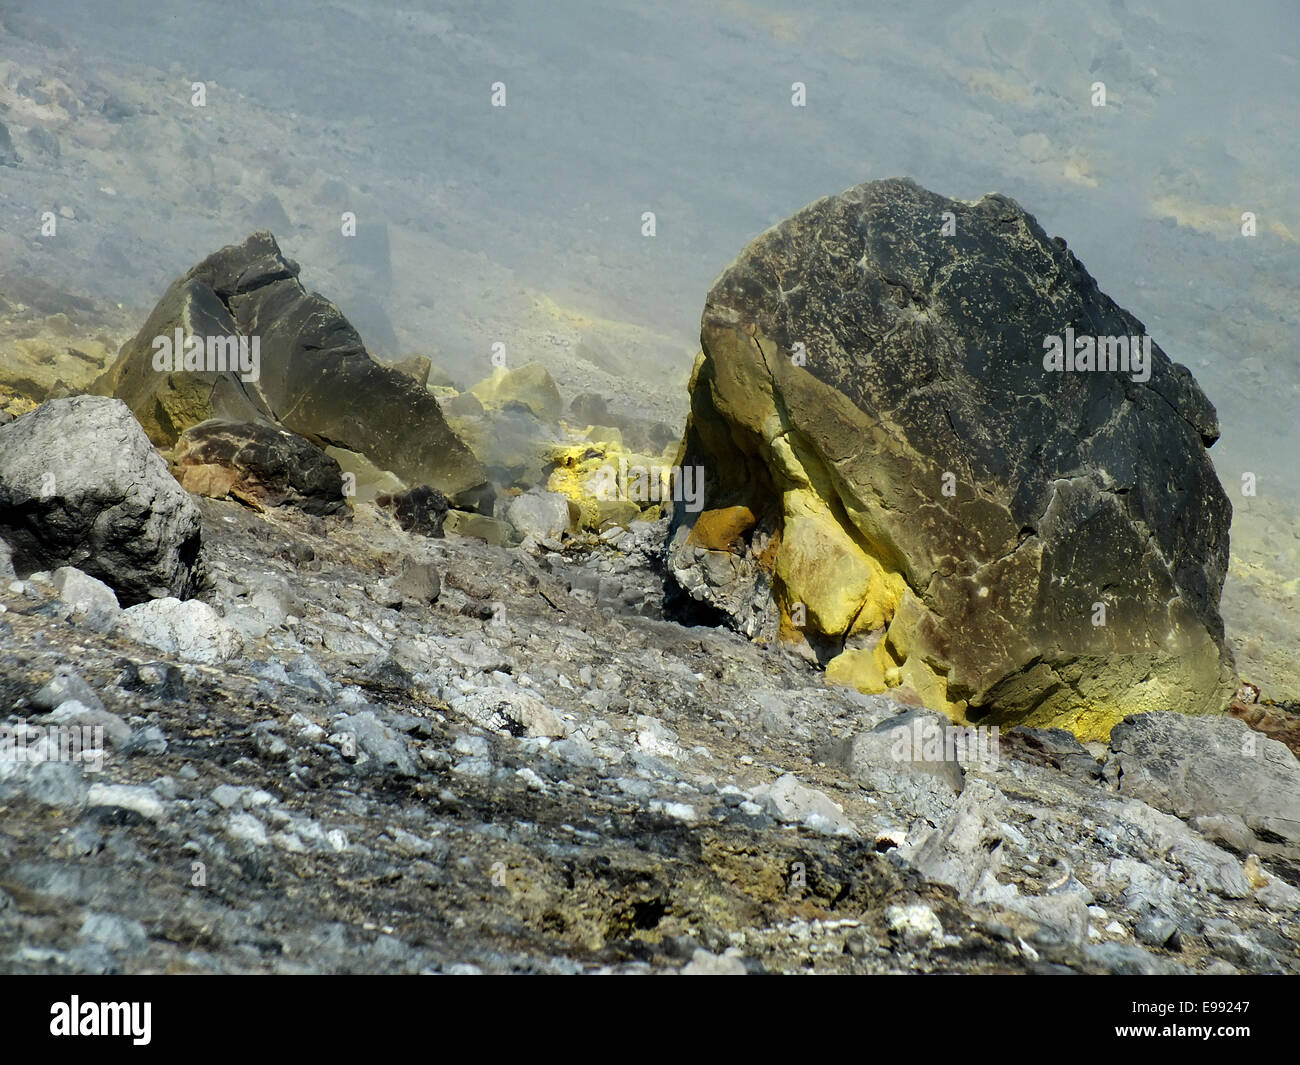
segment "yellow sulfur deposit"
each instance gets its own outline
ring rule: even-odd
[[[547,455],[554,466],[547,483],[548,490],[563,493],[580,508],[582,527],[597,530],[610,523],[623,524],[640,517],[652,520],[671,507],[672,497],[668,482],[659,476],[670,468],[662,457],[645,455],[628,450],[615,440],[592,440],[579,443],[554,445]]]
[[[880,566],[861,549],[834,518],[822,501],[810,490],[799,489],[785,493],[783,538],[776,556],[776,576],[786,590],[788,601],[804,603],[809,625],[826,636],[847,635],[860,615],[867,614],[867,630],[878,628],[893,611],[889,581]]]
[[[557,387],[547,370],[540,363],[529,363],[512,370],[499,366],[491,375],[472,386],[470,391],[485,407],[499,408],[510,402],[516,402],[528,407],[539,419],[550,421],[558,419],[563,408],[563,403]]]
[[[918,646],[917,631],[927,613],[898,571],[887,564],[893,553],[878,548],[844,513],[826,467],[794,438],[785,432],[771,439],[772,466],[786,484],[782,497],[783,528],[775,557],[775,575],[783,604],[781,632],[788,639],[801,640],[812,634],[818,637],[846,639],[881,633],[873,646],[849,646],[827,664],[826,677],[830,683],[853,687],[867,694],[880,694],[895,688],[910,689],[911,698],[963,722],[966,701],[950,698],[945,672],[931,664]],[[803,606],[802,624],[793,623],[789,613],[796,603]]]
[[[751,510],[744,506],[732,506],[708,510],[701,513],[691,529],[690,542],[708,550],[737,551],[743,546],[744,538],[756,524],[756,518]]]
[[[548,490],[564,494],[579,507],[581,514],[581,524],[588,528],[599,528],[600,519],[599,500],[589,482],[608,461],[606,454],[609,444],[592,442],[572,445],[557,445],[551,449],[549,456],[554,466],[547,483]]]

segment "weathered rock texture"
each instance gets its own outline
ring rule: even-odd
[[[376,497],[376,505],[392,511],[402,530],[433,538],[443,538],[443,527],[448,511],[447,500],[441,492],[421,484],[406,492],[391,494],[382,494]]]
[[[188,491],[217,498],[229,495],[257,508],[293,505],[311,514],[324,515],[345,509],[343,474],[337,461],[300,436],[260,421],[235,422],[214,418],[185,430],[176,444],[172,458],[177,478]]]
[[[1060,733],[1004,731],[1000,758],[930,751],[936,716],[879,696],[829,686],[803,663],[717,629],[667,623],[655,602],[666,520],[611,538],[577,533],[558,550],[409,535],[367,503],[345,521],[199,499],[213,608],[165,601],[127,610],[111,634],[66,611],[44,581],[0,582],[0,970],[17,973],[260,972],[696,972],[725,962],[755,973],[1300,973],[1300,853],[1294,833],[1297,764],[1281,746],[1229,719],[1151,714],[1115,730],[1105,766]],[[4,757],[21,734],[30,753],[53,723],[104,726],[103,763]],[[191,883],[194,860],[206,869],[207,888]]]
[[[1300,761],[1281,743],[1262,734],[1241,721],[1226,718],[1195,722],[1168,713],[1138,716],[1115,727],[1111,739],[1113,776],[1122,795],[1135,797],[1185,819],[1210,818],[1212,828],[1225,818],[1240,818],[1249,832],[1245,849],[1269,856],[1279,854],[1294,858],[1300,851]]]
[[[462,492],[476,499],[487,477],[473,454],[448,426],[435,398],[406,374],[373,361],[357,332],[332,302],[306,291],[298,280],[299,265],[284,258],[272,234],[262,230],[207,257],[168,289],[136,337],[125,345],[113,366],[96,382],[95,391],[124,398],[157,446],[168,449],[186,429],[215,416],[236,421],[263,420],[281,425],[319,445],[330,444],[358,452],[409,481],[429,483],[456,499]],[[256,376],[231,370],[202,368],[168,372],[155,369],[155,338],[174,337],[178,328],[183,338],[259,338],[260,362]]]
[[[907,686],[956,719],[1066,726],[1082,737],[1102,737],[1128,713],[1159,710],[1214,713],[1227,705],[1235,678],[1217,606],[1226,568],[1231,507],[1205,450],[1218,438],[1216,413],[1189,373],[1153,343],[1149,381],[1131,372],[1050,372],[1044,369],[1045,337],[1063,335],[1142,336],[1144,325],[1103,294],[1078,260],[1014,202],[993,194],[974,204],[945,199],[902,179],[864,184],[811,205],[755,240],[714,284],[706,305],[682,462],[706,469],[705,515],[678,508],[668,562],[679,585],[749,636],[807,641],[835,679],[869,692]],[[707,523],[713,510],[744,506],[756,519],[738,545],[735,521]],[[726,529],[726,542],[697,533],[713,527]],[[946,211],[955,219],[955,234],[942,236]]]
[[[72,565],[108,584],[123,604],[131,605],[162,596],[191,597],[203,582],[199,513],[192,499],[176,482],[124,403],[104,397],[84,396],[51,401],[0,429],[0,533],[12,549],[14,567],[20,575]]]

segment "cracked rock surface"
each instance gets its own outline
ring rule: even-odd
[[[1215,411],[1188,371],[1151,342],[1147,378],[1140,368],[1050,371],[1045,364],[1046,338],[1123,338],[1136,349],[1146,327],[1102,293],[1079,261],[1015,202],[993,194],[974,204],[946,199],[903,179],[867,183],[818,201],[755,239],[713,285],[704,311],[683,462],[705,469],[704,513],[678,508],[668,563],[681,588],[749,636],[797,642],[838,681],[871,693],[901,688],[959,720],[1066,727],[1083,739],[1103,739],[1126,714],[1147,711],[1219,712],[1228,704],[1236,677],[1217,606],[1227,567],[1231,506],[1206,452],[1219,435]],[[752,516],[741,543],[719,541],[700,526],[717,511],[740,509]]]

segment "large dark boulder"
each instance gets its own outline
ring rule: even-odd
[[[203,582],[200,516],[195,502],[177,483],[127,407],[119,400],[93,396],[52,400],[0,429],[0,535],[13,551],[12,564],[19,575],[71,565],[111,586],[124,607],[167,596],[184,599],[194,594]]]
[[[301,286],[298,265],[284,258],[273,236],[263,230],[206,258],[170,287],[136,337],[124,346],[115,364],[96,382],[94,391],[124,398],[157,446],[169,449],[187,428],[214,417],[235,421],[261,420],[280,425],[320,445],[333,445],[364,454],[372,463],[407,480],[434,485],[454,499],[479,499],[487,476],[470,450],[448,426],[434,397],[407,376],[372,359],[357,332],[333,303]],[[186,346],[189,336],[204,339],[203,359],[177,369],[166,361],[160,338],[174,338],[178,329]],[[230,354],[239,352],[236,343],[228,349],[213,345],[214,337],[245,341],[246,361],[231,369]],[[255,338],[259,355],[251,358]]]
[[[1049,369],[1052,337],[1145,337],[1143,324],[1101,292],[1080,262],[1015,202],[994,194],[972,204],[946,199],[903,179],[868,183],[816,202],[757,238],[716,281],[705,307],[683,462],[705,470],[705,511],[744,506],[756,517],[741,543],[713,543],[699,515],[679,503],[667,561],[684,593],[751,637],[795,640],[827,663],[828,677],[870,691],[913,687],[928,706],[967,720],[1067,727],[1083,738],[1099,738],[1128,713],[1156,710],[1214,712],[1228,705],[1235,678],[1217,606],[1228,561],[1230,506],[1205,449],[1219,436],[1215,411],[1188,371],[1151,342],[1149,367],[1130,362],[1125,370]]]

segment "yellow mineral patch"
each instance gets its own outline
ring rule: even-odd
[[[623,336],[631,343],[638,343],[645,349],[647,337],[661,339],[660,335],[633,322],[600,316],[587,311],[557,303],[551,296],[544,293],[535,293],[533,302],[535,311],[538,316],[549,319],[563,327],[582,332],[596,332],[610,336]]]
[[[948,696],[947,681],[944,675],[933,668],[918,655],[911,655],[899,669],[900,683],[918,693],[925,706],[943,713],[956,723],[965,723],[966,702],[962,700],[950,700]]]
[[[409,486],[394,474],[375,465],[364,454],[333,446],[326,446],[325,452],[336,460],[344,474],[351,474],[350,482],[346,485],[345,497],[350,505],[371,501],[379,494],[394,494],[408,490]]]
[[[915,629],[924,615],[924,608],[911,592],[904,588],[895,601],[898,606],[884,635],[874,647],[848,649],[827,664],[826,677],[829,683],[853,687],[866,694],[877,694],[896,689],[912,704],[921,704],[945,714],[956,723],[965,723],[966,701],[949,699],[946,675],[929,664],[919,652],[911,652],[915,641]]]
[[[471,387],[470,392],[487,408],[499,408],[510,402],[518,402],[530,408],[539,418],[552,421],[558,418],[563,408],[563,401],[551,376],[540,363],[528,363],[514,370],[498,367],[492,375]]]
[[[1086,675],[1078,681],[1078,695],[1063,705],[1054,705],[1050,700],[1039,710],[1029,715],[1022,723],[1031,727],[1055,727],[1067,729],[1082,741],[1107,740],[1114,726],[1131,714],[1154,712],[1181,705],[1180,693],[1156,672],[1140,682],[1115,686],[1114,679],[1128,680],[1129,669],[1110,670],[1100,669],[1091,675]]]
[[[602,468],[611,464],[607,456],[607,445],[599,442],[571,445],[556,445],[549,456],[554,466],[547,483],[548,490],[563,494],[579,508],[582,526],[598,529],[601,519],[598,505],[600,501],[592,482]]]
[[[0,409],[14,417],[18,417],[36,408],[39,404],[29,397],[5,385],[0,385]]]
[[[886,676],[888,670],[898,671],[891,660],[887,667],[881,659],[889,659],[883,650],[883,644],[878,644],[876,648],[868,649],[863,648],[846,650],[828,663],[825,670],[825,678],[828,683],[846,687],[852,687],[865,694],[882,694],[892,686]]]
[[[783,537],[775,559],[776,576],[784,587],[786,603],[804,603],[809,627],[822,634],[832,636],[872,632],[888,624],[907,588],[901,575],[887,570],[855,540],[837,519],[823,498],[811,488],[796,488],[783,493]]]
[[[913,593],[905,588],[898,601],[893,620],[889,626],[885,639],[891,653],[898,662],[903,662],[912,654],[915,630],[925,615],[925,608]]]
[[[776,556],[776,576],[785,587],[787,601],[804,603],[809,626],[824,635],[841,635],[847,633],[868,597],[879,570],[840,525],[820,498],[809,489],[787,491],[783,497],[784,520],[783,540]]]
[[[174,374],[168,377],[169,388],[158,390],[152,410],[139,419],[155,446],[170,445],[188,428],[212,417],[212,384],[191,375]]]
[[[885,570],[873,556],[866,555],[872,574],[872,580],[857,617],[850,630],[850,635],[875,631],[891,623],[899,603],[908,590],[903,577],[898,573]]]
[[[587,440],[595,442],[602,442],[618,447],[623,447],[623,439],[621,430],[616,427],[595,425],[587,428],[584,434]]]
[[[792,486],[810,487],[811,482],[802,462],[796,454],[788,436],[781,434],[773,437],[770,444],[772,459],[773,472],[786,479]]]
[[[582,527],[598,530],[610,522],[623,525],[640,516],[652,520],[672,506],[670,485],[651,476],[645,479],[663,499],[654,498],[624,497],[624,489],[633,489],[638,471],[649,473],[667,469],[668,465],[662,456],[649,456],[628,450],[619,442],[591,440],[573,444],[553,445],[547,456],[554,466],[547,483],[548,490],[564,494],[580,511]],[[621,487],[618,479],[622,470],[627,470],[629,484]]]
[[[756,519],[749,507],[734,506],[703,511],[698,517],[691,531],[690,542],[698,546],[711,550],[736,551],[743,542],[743,538],[755,525]]]
[[[1088,656],[1055,666],[1042,662],[992,693],[991,703],[1000,708],[980,718],[982,723],[1066,728],[1082,741],[1107,740],[1113,727],[1129,715],[1170,710],[1196,714],[1217,713],[1224,709],[1210,693],[1221,683],[1221,663],[1207,634],[1204,648],[1189,647],[1142,653]],[[1019,692],[1039,693],[1048,690],[1046,699],[1035,694],[1033,707],[1023,707]]]
[[[1240,236],[1241,210],[1236,206],[1199,202],[1173,192],[1165,192],[1151,198],[1151,209],[1157,216],[1173,218],[1179,226],[1194,229],[1222,239],[1234,239]],[[1286,225],[1273,214],[1263,210],[1258,210],[1257,225],[1260,231],[1292,243],[1296,243],[1296,237]]]

